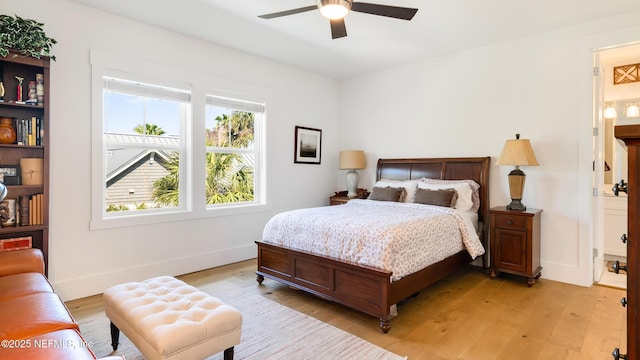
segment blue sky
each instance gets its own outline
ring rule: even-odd
[[[108,93],[105,103],[106,111],[108,115],[105,131],[113,133],[135,134],[134,127],[144,123],[145,115],[145,110],[147,122],[158,126],[164,130],[167,135],[175,135],[179,134],[180,125],[179,120],[179,103],[171,101],[151,100],[147,100],[146,110],[141,101],[136,101],[134,96],[116,93]]]
[[[108,114],[108,120],[105,126],[105,132],[129,134],[135,134],[134,127],[143,123],[146,114],[147,123],[155,124],[164,130],[167,135],[178,135],[180,127],[180,107],[179,103],[172,101],[155,100],[147,98],[146,110],[141,101],[136,101],[137,97],[129,95],[117,93],[108,93],[105,103],[105,110]],[[226,111],[222,109],[207,106],[207,128],[213,128],[215,125],[213,119]]]

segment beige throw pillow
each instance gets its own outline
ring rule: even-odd
[[[423,189],[417,189],[415,199],[415,203],[418,203],[432,205],[447,207],[455,207],[456,202],[458,197],[456,191],[452,189],[441,189],[437,190]]]
[[[373,187],[372,191],[369,197],[370,200],[386,201],[390,201],[397,202],[406,194],[406,190],[404,188],[384,187],[385,188],[379,187]]]

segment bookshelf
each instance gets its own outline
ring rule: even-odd
[[[3,224],[0,228],[0,241],[10,239],[31,238],[31,246],[42,250],[45,260],[45,271],[48,271],[49,211],[49,161],[50,157],[49,140],[49,87],[50,60],[47,56],[38,59],[11,52],[5,57],[0,57],[0,74],[4,91],[4,95],[0,104],[0,117],[13,118],[13,128],[16,132],[16,140],[12,143],[0,143],[0,173],[18,170],[19,178],[1,176],[9,192],[5,201],[13,199],[16,203],[15,216],[15,224]],[[33,161],[33,159],[41,159],[41,166],[35,169],[20,167],[21,161],[25,164]],[[30,102],[29,93],[34,81],[37,89],[35,100]],[[22,101],[19,103],[18,88],[22,78]]]

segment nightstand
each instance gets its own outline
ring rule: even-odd
[[[366,199],[369,195],[370,193],[365,189],[359,189],[361,188],[357,189],[357,197],[348,197],[347,195],[347,191],[344,191],[336,192],[334,196],[329,197],[330,203],[330,205],[341,205],[347,203],[349,200],[354,199]]]
[[[542,210],[538,209],[528,209],[524,211],[507,210],[506,207],[495,207],[489,210],[490,218],[490,254],[491,258],[490,277],[494,280],[500,271],[527,277],[527,286],[531,287],[540,276],[542,268],[540,264],[540,221]]]

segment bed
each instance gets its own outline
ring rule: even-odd
[[[392,271],[354,261],[345,261],[333,256],[322,256],[312,252],[272,243],[263,240],[257,242],[257,280],[260,285],[266,277],[374,316],[380,320],[380,328],[385,334],[391,329],[391,320],[396,314],[396,304],[464,267],[472,261],[472,257],[467,249],[463,249],[426,267],[394,279]],[[402,180],[414,180],[425,178],[447,180],[474,180],[478,185],[477,226],[476,230],[481,243],[487,250],[488,228],[484,222],[488,220],[489,198],[489,171],[490,157],[467,157],[457,158],[378,159],[375,179]],[[486,251],[482,257],[483,267],[487,268],[487,256]]]

